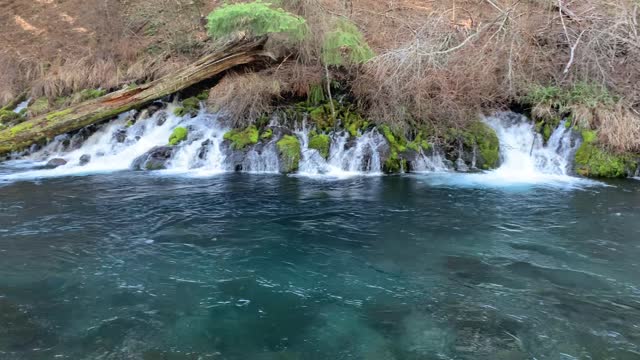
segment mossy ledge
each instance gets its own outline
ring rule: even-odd
[[[575,160],[576,172],[583,176],[601,178],[621,178],[631,176],[636,172],[638,164],[633,155],[629,154],[614,154],[600,147],[597,142],[597,132],[589,130],[582,131],[583,142],[576,153]]]
[[[235,129],[231,130],[224,135],[224,139],[231,142],[232,148],[236,150],[242,150],[249,146],[257,143],[259,139],[259,132],[256,126],[252,125],[242,130],[240,129]]]

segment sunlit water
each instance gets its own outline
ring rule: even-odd
[[[640,183],[629,180],[602,186],[569,186],[469,183],[464,175],[424,175],[352,178],[344,180],[311,179],[297,176],[230,174],[199,178],[162,174],[119,172],[108,174],[1,183],[0,193],[0,359],[449,359],[640,359]]]

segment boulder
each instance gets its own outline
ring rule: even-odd
[[[45,166],[47,168],[53,169],[67,164],[67,161],[61,158],[54,158],[50,160],[49,160]]]
[[[132,170],[156,170],[165,169],[167,164],[170,160],[174,154],[175,148],[171,146],[158,146],[153,148],[146,153],[140,156],[134,160],[131,166]]]

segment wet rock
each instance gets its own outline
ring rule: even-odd
[[[153,148],[146,153],[140,156],[134,160],[131,166],[132,170],[155,170],[166,169],[167,164],[174,154],[176,148],[169,146],[158,146]]]
[[[145,109],[148,115],[149,116],[153,116],[155,113],[163,108],[162,103],[154,103],[150,105]]]
[[[79,164],[82,166],[83,166],[89,163],[91,159],[91,155],[87,154],[83,154],[80,158],[79,160]]]
[[[124,143],[126,141],[127,135],[127,131],[125,128],[121,128],[117,130],[116,131],[113,136],[116,142],[120,143]]]
[[[159,113],[156,119],[156,125],[158,126],[162,126],[166,121],[168,117],[167,113],[165,112]]]
[[[61,158],[55,158],[50,160],[49,160],[45,166],[47,168],[51,169],[59,167],[67,164],[67,161]]]
[[[69,140],[68,150],[74,150],[79,149],[86,140],[95,132],[96,128],[94,127],[87,127],[80,129],[77,133],[73,134]]]
[[[209,138],[201,143],[201,146],[198,151],[198,158],[202,160],[204,160],[207,158],[209,151],[209,147],[211,146],[212,142]]]
[[[455,166],[455,170],[459,172],[469,172],[470,170],[466,163],[465,162],[462,158],[458,158],[456,161]]]

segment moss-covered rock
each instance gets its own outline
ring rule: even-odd
[[[290,173],[294,172],[298,169],[301,156],[301,146],[299,141],[297,137],[292,135],[285,135],[277,142],[277,146],[280,158],[281,167],[281,171],[285,173]]]
[[[257,143],[259,139],[259,131],[253,124],[243,130],[237,129],[231,130],[224,135],[224,139],[230,141],[233,149],[238,150],[242,150],[249,146]]]
[[[582,132],[583,142],[577,152],[575,158],[576,172],[582,176],[593,177],[616,178],[626,177],[630,174],[634,174],[637,167],[637,164],[631,155],[627,154],[614,154],[598,146],[597,141],[597,135],[595,131],[586,130]]]
[[[314,149],[318,151],[323,158],[327,159],[329,155],[330,145],[331,140],[329,136],[325,134],[314,134],[309,138],[309,142],[308,146],[310,149]]]
[[[330,104],[325,104],[316,107],[307,109],[309,116],[310,120],[315,124],[316,128],[322,131],[327,132],[333,130],[336,124],[336,120],[332,113]],[[335,102],[334,105],[338,105]]]
[[[454,161],[461,157],[466,159],[464,161],[469,161],[467,154],[473,154],[474,148],[476,151],[476,164],[480,169],[488,170],[497,168],[499,164],[499,140],[497,134],[491,127],[480,121],[476,121],[462,129],[450,129],[447,135],[446,141],[450,143],[452,151],[447,154],[450,161]],[[465,154],[460,154],[461,149]]]
[[[174,109],[174,115],[179,116],[177,117],[182,117],[186,115],[195,116],[198,112],[200,108],[200,102],[201,100],[197,97],[189,97],[191,98],[184,99],[181,104],[182,106],[178,107]]]
[[[187,139],[188,134],[188,130],[184,127],[176,127],[170,136],[169,141],[169,145],[174,146],[178,144]]]
[[[265,130],[260,134],[260,139],[263,140],[270,140],[273,136],[273,130],[270,128],[269,128]]]

